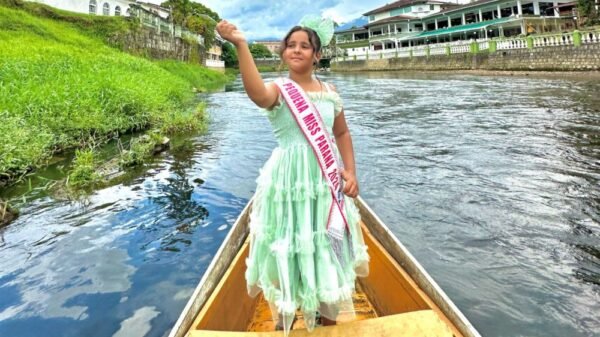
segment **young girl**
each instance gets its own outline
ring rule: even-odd
[[[249,294],[255,297],[261,290],[271,307],[277,329],[283,329],[286,337],[295,319],[295,312],[299,308],[309,331],[314,328],[318,312],[324,325],[333,325],[341,312],[345,317],[354,315],[351,295],[354,290],[356,276],[366,276],[368,272],[368,256],[359,225],[359,213],[351,199],[358,195],[352,140],[345,119],[341,100],[334,87],[315,78],[313,72],[320,59],[322,46],[328,44],[333,34],[333,22],[306,16],[298,26],[293,27],[281,42],[280,55],[289,70],[289,78],[265,84],[256,68],[243,33],[230,23],[222,20],[217,26],[218,33],[236,47],[243,84],[250,99],[259,107],[264,108],[279,145],[261,170],[250,216],[251,248],[247,264],[246,278]],[[339,167],[339,174],[326,173],[326,169],[339,164],[339,154],[342,159],[344,168]],[[318,118],[296,118],[294,111],[299,114],[314,113]],[[336,182],[340,175],[345,184],[335,192]],[[336,160],[327,157],[327,146],[331,146]],[[310,119],[311,123],[303,130],[301,124]],[[325,137],[318,137],[318,132],[324,132]],[[335,228],[342,228],[336,236]],[[310,102],[303,102],[305,96]],[[310,136],[317,137],[318,143]]]

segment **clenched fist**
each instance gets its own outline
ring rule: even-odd
[[[236,47],[240,44],[246,42],[246,39],[243,33],[234,25],[225,20],[222,20],[217,24],[216,29],[220,36],[224,39],[230,42],[236,46]]]

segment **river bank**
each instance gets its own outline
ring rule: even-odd
[[[4,0],[0,4],[0,117],[4,121],[0,126],[0,186],[9,184],[26,173],[45,165],[52,156],[67,149],[93,147],[126,133],[156,128],[166,133],[173,133],[188,128],[197,114],[196,92],[219,88],[232,79],[231,75],[208,69],[199,65],[170,60],[156,61],[127,54],[108,45],[106,39],[108,33],[130,29],[125,19],[118,17],[97,17],[87,16],[94,28],[82,28],[80,21],[73,23],[36,16],[23,10],[7,6]]]
[[[453,75],[493,76],[499,76],[506,77],[506,76],[539,78],[558,79],[587,80],[600,80],[600,71],[535,71],[509,70],[503,71],[499,70],[465,69],[463,70],[421,70],[417,71],[399,70],[386,71],[394,76],[401,72],[405,76],[416,75],[414,76],[433,75],[440,75],[444,74]],[[369,76],[369,71],[342,71],[345,73],[365,74]],[[378,74],[384,72],[384,71],[373,71],[372,74]]]
[[[569,45],[541,46],[528,48],[497,50],[491,48],[487,50],[478,50],[480,44],[472,43],[472,52],[466,51],[451,53],[449,46],[432,49],[421,49],[417,51],[409,51],[409,54],[393,53],[383,53],[367,55],[361,59],[357,57],[337,59],[331,63],[331,69],[335,71],[390,71],[397,70],[414,71],[471,70],[506,71],[562,71],[574,71],[579,72],[600,70],[600,58],[598,54],[600,50],[600,44],[595,40],[581,45]],[[485,45],[487,41],[480,43]]]
[[[484,337],[522,336],[575,337],[595,336],[600,326],[599,310],[600,273],[597,248],[600,244],[598,172],[600,126],[598,81],[430,73],[407,76],[402,72],[319,73],[322,80],[336,85],[344,101],[345,114],[353,139],[361,195]],[[257,176],[276,145],[267,117],[246,96],[240,78],[220,93],[202,94],[211,116],[207,133],[181,139],[173,136],[171,149],[121,183],[97,189],[83,202],[63,199],[43,189],[50,179],[61,179],[60,162],[31,175],[31,179],[1,190],[0,197],[7,201],[32,189],[19,207],[23,214],[0,232],[0,336],[30,336],[39,331],[50,331],[57,336],[138,336],[142,325],[145,337],[164,337],[172,327],[240,212],[255,192]],[[280,75],[263,74],[269,82]]]

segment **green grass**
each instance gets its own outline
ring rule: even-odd
[[[37,17],[52,19],[54,21],[61,21],[70,24],[80,32],[92,37],[101,38],[106,42],[113,37],[120,34],[124,34],[139,27],[137,20],[128,20],[123,17],[107,16],[98,15],[98,16],[72,12],[58,9],[42,4],[30,2],[26,2],[22,0],[0,0],[0,6],[18,9]]]
[[[88,149],[84,150],[77,150],[72,169],[67,180],[67,185],[71,187],[81,187],[93,185],[100,180],[100,176],[96,172],[97,164],[94,153],[92,149]]]
[[[142,164],[153,155],[155,146],[161,142],[163,137],[159,132],[152,132],[147,135],[132,139],[129,145],[129,150],[122,150],[119,160],[119,166],[122,168],[130,167]]]
[[[83,24],[59,21],[35,16],[25,11],[2,6],[7,0],[0,0],[0,119],[0,179],[12,178],[42,164],[54,153],[63,149],[101,142],[121,133],[144,129],[155,126],[174,132],[179,129],[171,124],[180,115],[186,116],[194,115],[194,95],[192,87],[203,89],[222,84],[228,79],[225,75],[194,65],[170,61],[152,61],[126,54],[107,45],[103,40],[108,31],[115,31],[114,27],[98,34],[97,28],[81,29]]]
[[[191,83],[196,90],[202,92],[215,89],[223,86],[228,82],[232,81],[235,77],[229,73],[221,73],[196,64],[185,63],[173,60],[161,60],[156,62],[160,67]]]

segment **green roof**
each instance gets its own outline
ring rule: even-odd
[[[502,23],[513,20],[513,18],[500,18],[498,19],[490,20],[474,23],[446,28],[428,31],[425,31],[411,38],[419,38],[431,36],[446,35],[444,34],[463,32],[465,31],[476,30],[492,25]]]

